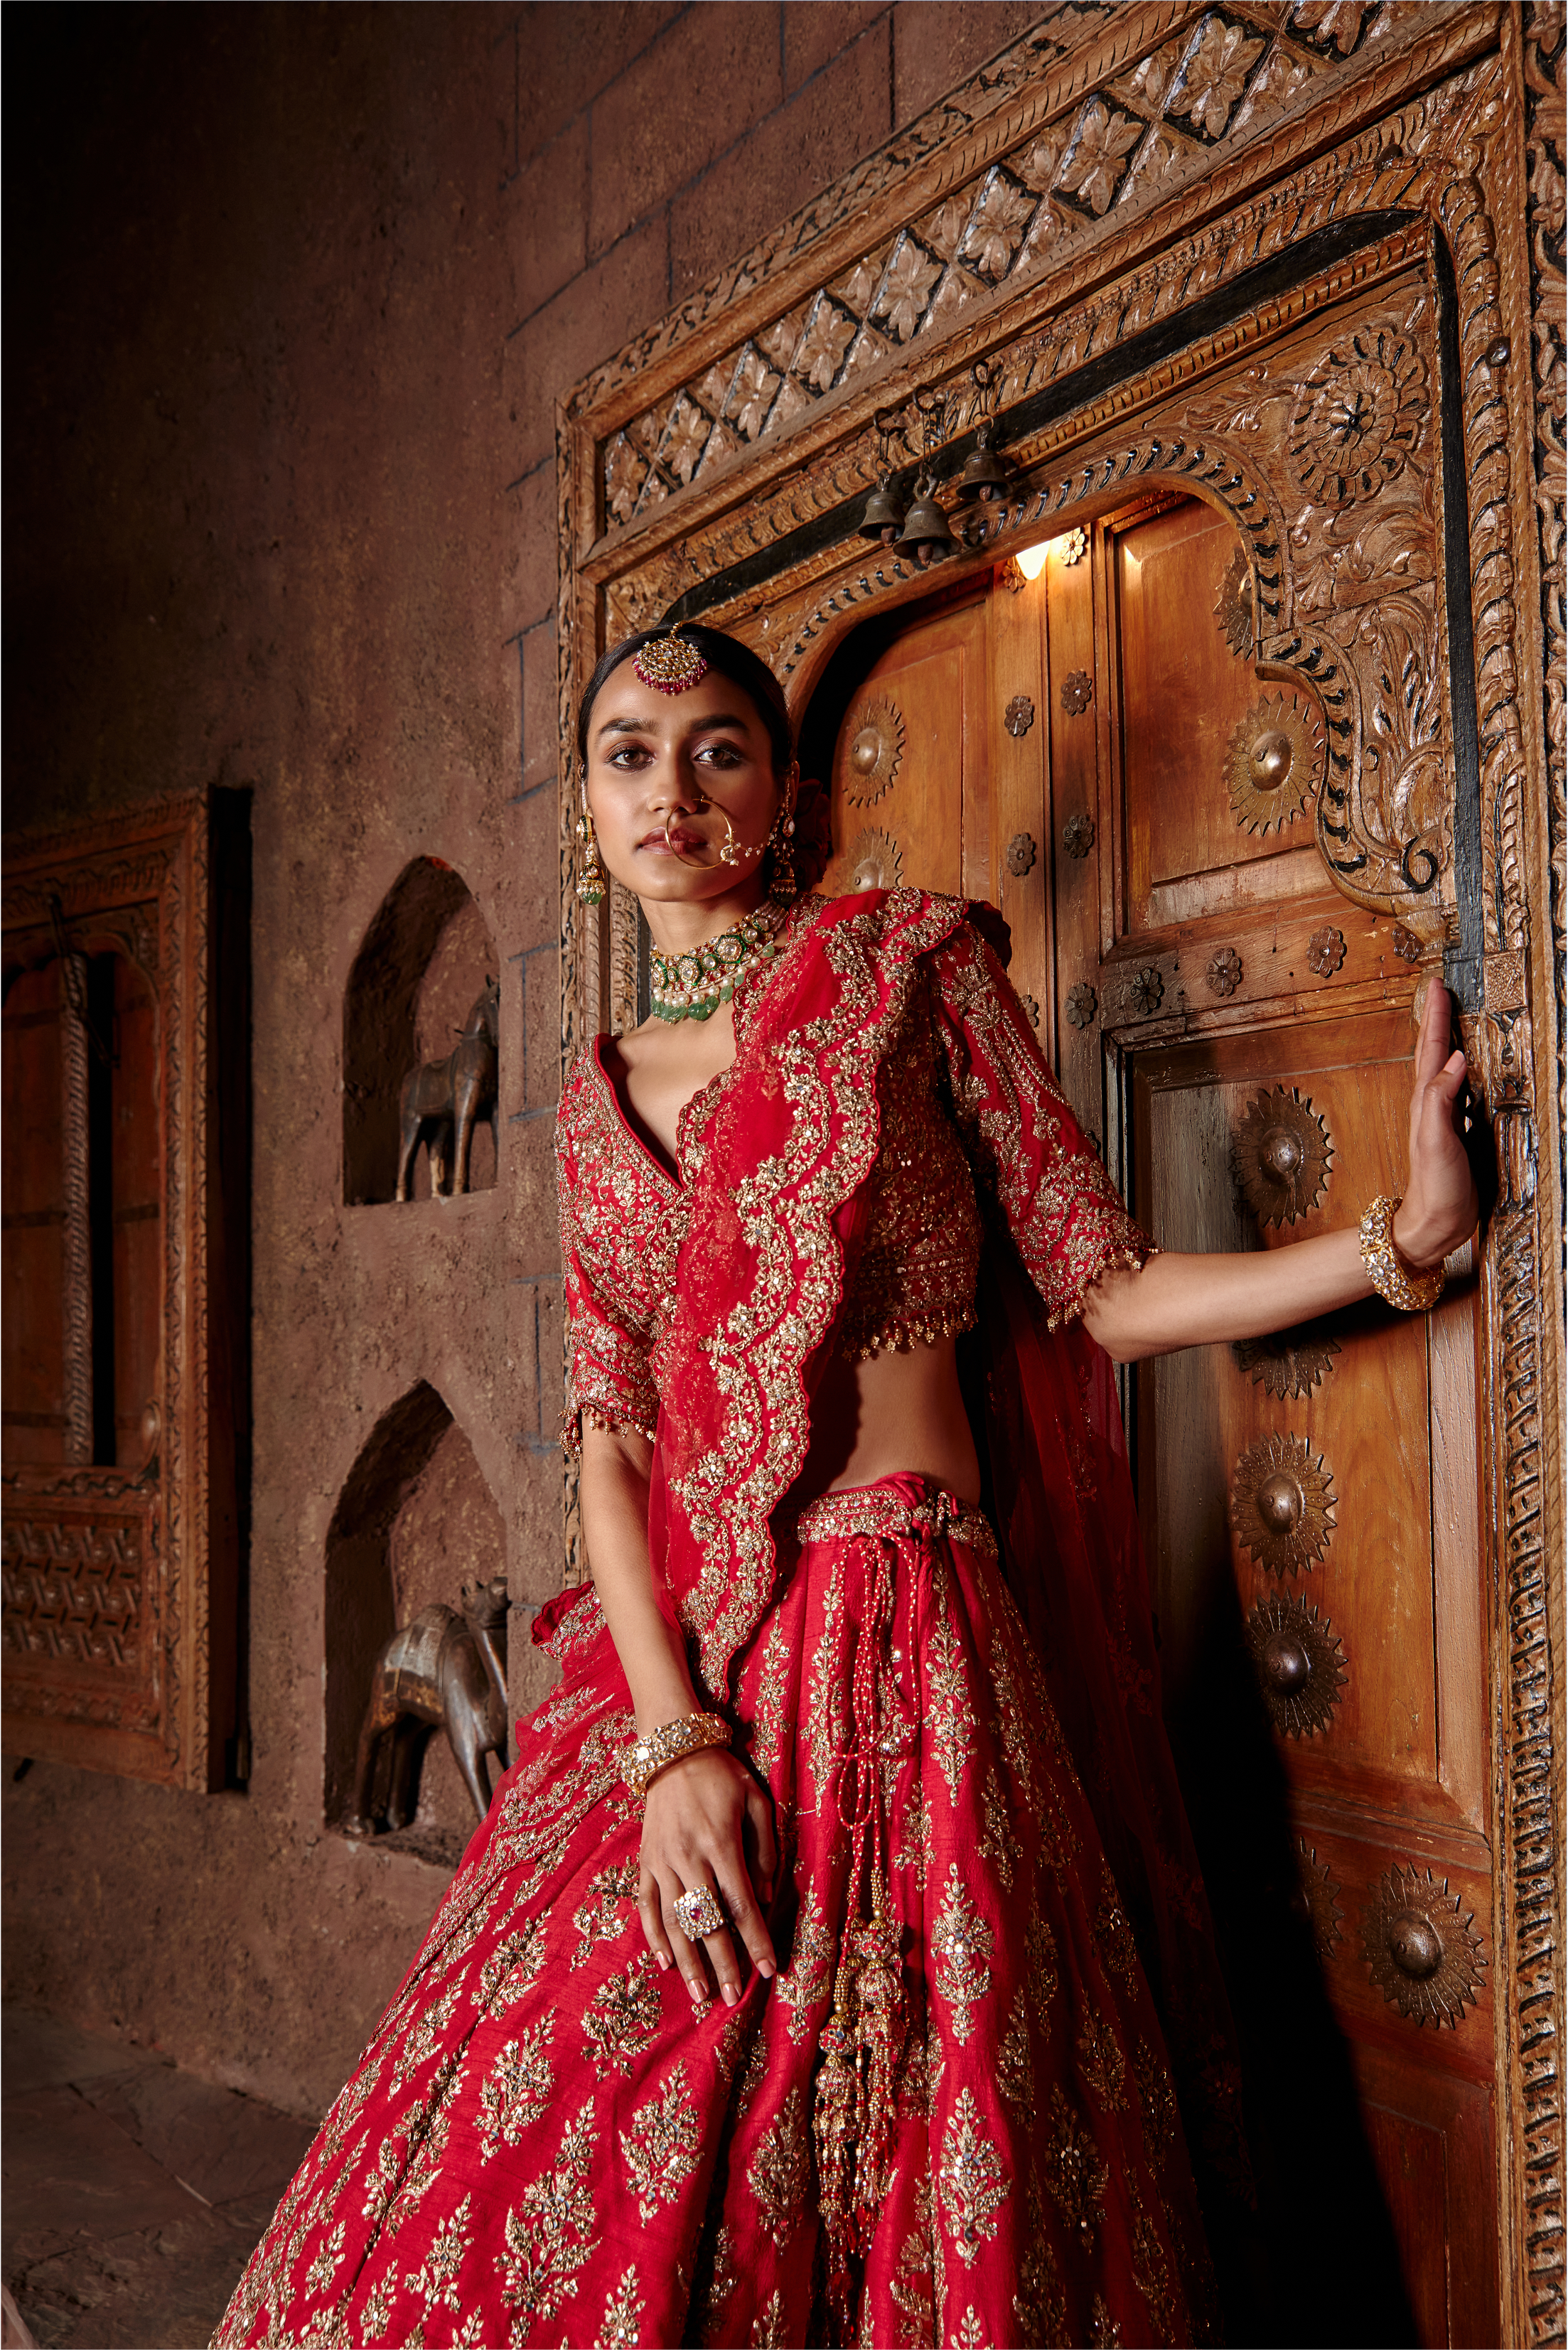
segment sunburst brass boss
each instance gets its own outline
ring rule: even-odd
[[[1449,1892],[1448,1883],[1408,1864],[1392,1867],[1374,1887],[1362,1920],[1363,1943],[1374,1982],[1402,2014],[1418,2023],[1456,2026],[1464,2020],[1466,2004],[1474,2005],[1480,1972],[1488,1962],[1471,1917],[1464,1913],[1459,1897]]]
[[[1329,1728],[1345,1682],[1344,1649],[1329,1621],[1300,1597],[1269,1594],[1250,1612],[1245,1629],[1262,1692],[1278,1731],[1293,1739],[1321,1734]]]
[[[856,806],[870,806],[882,798],[897,778],[905,742],[905,723],[898,707],[887,699],[862,703],[851,715],[846,730],[847,750],[844,757],[843,778],[845,798]]]
[[[1262,698],[1233,729],[1227,755],[1226,779],[1233,813],[1243,829],[1260,836],[1286,827],[1299,816],[1320,780],[1324,737],[1315,710],[1283,692]]]
[[[1331,1471],[1322,1455],[1314,1456],[1303,1440],[1290,1432],[1275,1431],[1256,1440],[1239,1458],[1232,1476],[1231,1504],[1233,1526],[1240,1544],[1272,1575],[1282,1575],[1309,1568],[1324,1552],[1334,1533],[1335,1499]]]
[[[871,889],[894,889],[901,884],[903,870],[903,852],[890,835],[878,827],[865,827],[857,837],[848,851],[849,874],[846,888],[850,894]]]
[[[1248,1105],[1233,1134],[1232,1149],[1237,1178],[1249,1205],[1265,1226],[1292,1222],[1315,1206],[1326,1189],[1333,1146],[1324,1120],[1297,1089],[1276,1087],[1259,1093]]]

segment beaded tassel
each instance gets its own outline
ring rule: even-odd
[[[854,2338],[854,2284],[851,2263],[869,2249],[886,2188],[894,2143],[895,2083],[909,2026],[898,1926],[887,1915],[886,1850],[877,1681],[893,1614],[892,1557],[888,1545],[874,1543],[877,1562],[857,1643],[852,1685],[853,1738],[840,1762],[838,1809],[851,1839],[850,1901],[864,1884],[869,1913],[846,1929],[842,1945],[832,2012],[818,2039],[822,2055],[813,2120],[827,2261],[827,2293],[844,2339]]]

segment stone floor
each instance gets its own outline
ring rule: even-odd
[[[55,2350],[197,2350],[208,2342],[248,2255],[313,2134],[310,2125],[184,2072],[155,2053],[84,2033],[57,2020],[7,2007],[0,2020],[0,2157],[4,2157],[0,2236],[5,2282],[36,2343]]]

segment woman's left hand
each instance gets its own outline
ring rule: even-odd
[[[1394,1239],[1401,1257],[1417,1271],[1434,1267],[1469,1238],[1478,1221],[1480,1204],[1463,1139],[1461,1105],[1467,1076],[1463,1050],[1447,1051],[1450,1030],[1450,1002],[1447,990],[1435,978],[1429,985],[1416,1055],[1409,1127],[1409,1167],[1403,1201],[1394,1223]]]

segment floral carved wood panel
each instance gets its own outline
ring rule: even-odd
[[[44,1409],[7,1411],[0,1492],[6,1749],[198,1790],[222,1783],[235,1719],[234,1650],[238,1530],[234,1428],[245,1412],[244,1326],[234,1326],[248,1209],[234,1180],[243,1162],[244,1038],[218,1027],[219,972],[244,941],[236,919],[218,924],[220,897],[234,918],[243,901],[243,853],[205,799],[151,806],[129,817],[10,847],[4,884],[6,1090],[7,1383]],[[63,1085],[56,1094],[34,1047],[41,1029],[58,1037]],[[82,982],[98,966],[131,975],[94,994]],[[96,1140],[88,1088],[104,1097]],[[221,1181],[219,1128],[226,1137],[229,1182]],[[57,1227],[67,1242],[57,1258],[47,1243]]]

